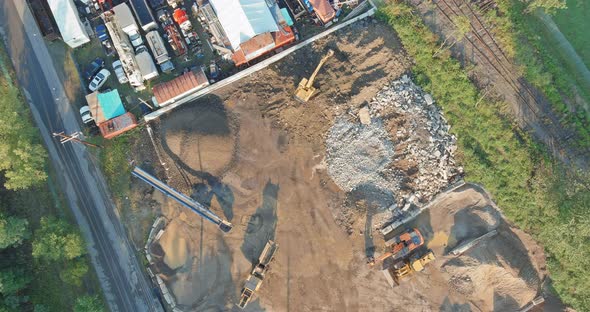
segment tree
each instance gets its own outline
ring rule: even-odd
[[[94,296],[86,295],[79,298],[77,298],[74,308],[74,312],[103,312],[106,310],[105,309],[102,303],[99,299],[98,296]]]
[[[557,10],[566,9],[567,5],[566,0],[529,0],[531,1],[527,1],[527,12],[533,12],[537,9],[542,9],[549,13],[555,12]]]
[[[0,171],[3,171],[6,178],[5,187],[13,190],[26,188],[37,185],[46,180],[45,165],[47,155],[43,146],[38,143],[39,139],[38,131],[33,125],[29,117],[29,113],[24,102],[21,97],[17,88],[6,84],[0,86]]]
[[[86,263],[83,258],[74,259],[70,265],[60,272],[60,279],[64,282],[76,286],[81,286],[82,279],[84,275],[88,272],[88,267]]]
[[[50,217],[43,217],[41,220],[41,226],[34,234],[34,240],[32,244],[32,253],[33,257],[50,261],[65,260],[72,260],[86,253],[85,245],[80,233],[73,228],[73,227],[63,220]]]
[[[30,233],[28,227],[28,220],[11,216],[7,216],[7,217],[0,213],[0,249],[6,248],[10,246],[17,246],[21,244],[24,240],[30,238]]]
[[[15,294],[22,289],[26,287],[31,280],[30,276],[22,269],[7,269],[0,271],[0,293],[6,297]]]

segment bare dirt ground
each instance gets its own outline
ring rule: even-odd
[[[165,171],[147,150],[149,138],[136,156],[136,164],[152,171],[175,188],[191,196],[234,224],[234,230],[224,235],[213,225],[135,180],[133,190],[141,195],[139,206],[159,206],[168,223],[164,233],[150,251],[154,258],[152,270],[164,280],[180,308],[186,311],[233,311],[244,282],[267,240],[273,238],[279,245],[279,249],[260,290],[245,310],[250,311],[507,311],[524,305],[535,296],[545,275],[542,249],[525,234],[510,227],[480,188],[468,186],[437,199],[436,203],[413,222],[424,233],[428,247],[433,249],[438,258],[424,273],[416,274],[394,289],[388,285],[382,273],[366,264],[368,248],[383,252],[383,239],[371,221],[370,207],[371,190],[346,192],[333,182],[327,170],[325,140],[336,119],[342,117],[358,123],[356,115],[360,107],[368,104],[381,88],[407,71],[410,64],[389,26],[366,20],[299,51],[276,65],[175,111],[153,124],[157,149],[169,170]],[[318,77],[319,95],[305,104],[295,101],[292,94],[300,78],[308,76],[328,48],[336,50],[335,58],[328,62]],[[500,235],[455,259],[445,256],[449,249],[466,240],[474,238],[492,229],[498,229]],[[340,220],[347,218],[346,227]]]

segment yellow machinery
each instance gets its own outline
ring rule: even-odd
[[[409,275],[414,272],[418,272],[422,271],[427,264],[435,260],[434,252],[430,251],[420,257],[412,257],[406,260],[397,263],[390,268],[383,271],[388,281],[392,287],[394,286],[393,282],[398,285],[400,284],[400,279]]]
[[[308,80],[306,77],[301,80],[295,93],[295,98],[300,101],[306,102],[316,93],[317,89],[313,87],[313,83],[317,74],[321,68],[330,57],[334,55],[334,51],[330,49],[327,53],[321,60],[313,73]]]
[[[239,303],[237,305],[240,309],[244,309],[248,303],[252,298],[254,294],[260,287],[264,278],[266,272],[269,268],[269,264],[273,259],[276,252],[279,246],[273,241],[269,240],[265,246],[259,258],[258,262],[247,279],[243,288],[242,291]]]

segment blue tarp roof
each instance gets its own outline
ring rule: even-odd
[[[286,21],[288,26],[292,26],[293,24],[293,22],[286,8],[282,8],[280,9],[283,17]]]
[[[99,104],[102,109],[105,121],[122,115],[126,112],[117,89],[116,89],[106,93],[99,93],[97,96]]]

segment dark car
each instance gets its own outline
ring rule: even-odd
[[[105,63],[103,59],[99,58],[97,58],[91,62],[85,69],[84,74],[84,78],[88,81],[89,81],[103,68]]]
[[[167,4],[165,0],[149,0],[149,4],[153,10],[156,10],[161,8],[167,5]]]

